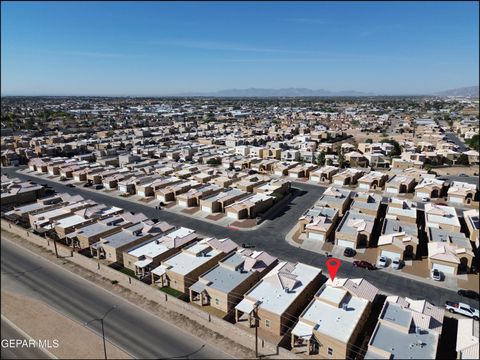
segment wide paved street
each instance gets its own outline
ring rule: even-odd
[[[15,172],[15,168],[4,168],[1,172],[7,172],[11,176],[15,176],[51,186],[55,191],[81,195],[86,198],[90,198],[100,203],[121,207],[129,211],[140,212],[151,218],[158,218],[178,226],[185,226],[196,230],[202,234],[215,237],[229,237],[239,244],[243,243],[256,246],[256,250],[264,250],[281,259],[296,262],[302,262],[326,269],[325,263],[327,259],[324,255],[291,246],[285,239],[285,235],[297,222],[299,216],[316,201],[323,192],[324,188],[312,185],[295,183],[296,195],[283,209],[279,209],[274,219],[266,220],[260,229],[249,231],[241,231],[227,228],[179,214],[155,209],[151,207],[107,195],[99,191],[92,192],[79,187],[70,188],[60,183],[38,178]],[[337,276],[348,277],[363,277],[384,292],[415,299],[424,299],[442,307],[446,300],[455,301],[462,301],[478,307],[478,303],[473,300],[462,298],[453,291],[383,271],[370,271],[353,267],[350,262],[341,261],[341,265]]]
[[[34,255],[22,248],[2,239],[1,244],[1,255],[2,287],[7,286],[26,295],[40,299],[52,307],[78,321],[84,323],[100,316],[114,305],[118,305],[117,309],[109,314],[105,322],[105,331],[107,339],[130,353],[137,358],[207,358],[226,358],[226,354],[192,335],[177,328],[155,316],[71,273],[58,267],[47,260]],[[100,327],[99,322],[94,322],[90,326],[100,333]]]

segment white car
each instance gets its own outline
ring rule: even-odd
[[[422,197],[421,200],[423,202],[429,202],[430,199],[426,197]]]
[[[386,267],[388,262],[388,260],[386,256],[380,256],[380,257],[377,262],[377,267]]]
[[[448,301],[445,303],[445,307],[449,312],[454,313],[462,314],[463,315],[472,318],[477,321],[478,321],[480,316],[479,314],[479,310],[474,308],[467,304],[459,302],[452,302]]]
[[[431,278],[436,281],[441,281],[442,279],[442,274],[439,270],[435,269],[432,269],[431,272]]]
[[[392,260],[392,264],[391,265],[394,270],[396,270],[400,269],[401,265],[401,261],[400,258],[397,257]]]

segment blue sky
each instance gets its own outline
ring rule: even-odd
[[[465,86],[478,85],[479,71],[479,3],[475,2],[282,2],[45,2],[35,3],[1,1],[1,93],[6,95],[159,95],[195,91],[214,91],[223,89],[257,87],[267,88],[302,87],[335,91],[351,90],[389,94],[410,94],[427,93]]]

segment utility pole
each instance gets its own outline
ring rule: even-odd
[[[256,305],[253,312],[254,313],[255,327],[255,357],[258,358],[258,324],[259,326],[257,312],[258,305]]]
[[[100,321],[101,325],[102,335],[104,351],[104,359],[107,360],[106,344],[104,328],[104,321],[108,314],[119,306],[115,305],[110,308],[110,309],[106,311],[102,317],[100,318],[93,319],[85,323],[84,326],[88,326],[91,323],[95,321]]]

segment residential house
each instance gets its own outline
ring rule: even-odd
[[[442,197],[444,195],[446,182],[443,180],[436,179],[433,177],[423,177],[419,184],[415,188],[415,196],[418,198],[428,198],[426,199]]]
[[[198,281],[198,277],[214,266],[219,260],[237,249],[236,243],[229,239],[206,238],[182,248],[180,252],[161,262],[161,265],[151,270],[152,280],[152,284],[157,284],[161,287],[167,286],[183,293],[189,293],[189,289],[194,283]]]
[[[376,217],[378,217],[380,206],[382,202],[382,196],[380,195],[361,192],[357,192],[353,197],[353,201],[350,207],[351,210],[355,210],[361,213],[367,214]]]
[[[333,183],[333,184],[338,186],[351,185],[355,185],[360,177],[364,174],[364,171],[362,170],[351,168],[346,168],[348,169],[344,169],[332,177]]]
[[[335,245],[343,247],[349,247],[354,249],[368,247],[370,244],[375,223],[375,217],[367,214],[364,214],[354,210],[351,210],[346,212],[346,213],[340,222],[335,234]]]
[[[368,344],[368,348],[364,358],[367,359],[435,359],[437,355],[437,350],[442,329],[444,314],[444,310],[424,300],[414,300],[407,298],[402,298],[395,296],[388,296],[380,313],[378,321]]]
[[[385,184],[388,179],[388,175],[378,171],[372,171],[358,179],[358,186],[360,189],[367,190],[372,190],[383,189],[383,188]]]
[[[190,287],[190,300],[202,306],[209,305],[225,313],[229,313],[243,298],[244,294],[251,288],[268,272],[277,264],[278,260],[274,257],[263,251],[254,251],[242,248],[220,260],[217,265],[200,276],[198,281]]]
[[[327,188],[319,199],[315,204],[316,207],[327,207],[337,209],[340,215],[344,215],[347,210],[350,204],[352,195],[351,191],[331,186],[331,187]]]
[[[319,289],[314,298],[299,317],[299,320],[291,332],[291,345],[294,352],[298,348],[306,347],[306,355],[315,355],[324,359],[332,358],[337,359],[343,359],[354,358],[358,352],[358,348],[354,346],[363,330],[378,292],[377,288],[364,279],[355,279],[337,278],[333,281],[329,280]]]
[[[183,227],[172,231],[175,227],[163,221],[159,226],[163,233],[152,239],[150,239],[132,248],[128,249],[123,252],[123,263],[125,267],[135,272],[136,275],[142,278],[150,274],[150,271],[160,265],[161,261],[166,259],[177,253],[180,249],[196,240],[198,237],[194,230]]]
[[[235,306],[235,318],[236,322],[240,322],[247,321],[250,328],[256,319],[259,329],[264,329],[277,336],[281,336],[286,333],[290,326],[294,321],[295,317],[299,315],[321,284],[321,269],[301,263],[291,263],[282,261],[266,275],[262,278],[260,282],[245,294],[243,300]]]
[[[454,207],[437,205],[431,203],[427,203],[424,208],[425,222],[425,228],[431,227],[436,228],[447,230],[454,232],[461,232],[461,225],[457,215],[456,209]]]
[[[472,319],[467,319],[463,318],[458,320],[456,342],[456,349],[457,355],[456,359],[477,359],[480,357],[479,328],[479,321]]]
[[[477,185],[463,182],[454,181],[451,185],[447,192],[448,196],[448,201],[453,204],[453,203],[458,204],[470,205],[475,198],[477,191]]]
[[[310,172],[310,181],[317,183],[331,183],[334,175],[338,173],[339,169],[338,167],[327,165],[325,165],[320,168]]]
[[[467,227],[469,233],[469,237],[471,241],[475,243],[477,247],[477,250],[480,246],[479,235],[480,227],[479,214],[479,210],[477,209],[470,209],[472,210],[464,211],[463,213],[464,217]]]
[[[417,224],[417,203],[409,200],[406,200],[393,197],[388,198],[388,205],[385,219],[393,219],[413,224]]]
[[[395,175],[388,180],[385,186],[385,191],[390,194],[402,194],[413,192],[415,184],[415,178],[410,176],[404,175]]]
[[[265,211],[273,205],[274,201],[274,197],[266,194],[260,193],[255,194],[251,195],[237,199],[235,202],[229,205],[225,206],[225,201],[223,207],[226,214],[229,218],[239,219],[255,218],[259,214]]]
[[[451,275],[455,275],[459,272],[466,272],[470,269],[474,256],[474,255],[470,241],[463,233],[429,227],[428,230],[429,243],[427,244],[428,248],[428,263],[430,269],[436,269],[445,274]]]
[[[405,261],[414,259],[417,253],[417,249],[419,242],[417,225],[400,221],[395,219],[385,218],[382,229],[381,236],[379,237],[377,245],[380,250],[380,256],[384,256],[392,260],[396,258]]]

